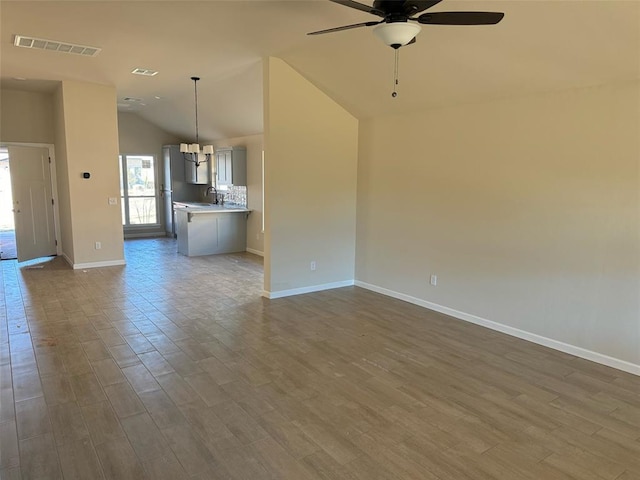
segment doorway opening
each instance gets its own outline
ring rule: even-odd
[[[0,147],[0,260],[11,260],[17,258],[14,216],[12,207],[13,203],[10,170],[8,149],[5,147]]]

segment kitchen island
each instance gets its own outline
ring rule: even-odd
[[[217,205],[198,203],[176,203],[175,207],[177,227],[177,246],[178,252],[187,256],[197,256],[224,253],[242,252],[246,250],[246,220],[251,211],[241,206],[225,205]]]

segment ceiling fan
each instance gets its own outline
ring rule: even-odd
[[[436,5],[443,0],[375,0],[372,7],[352,0],[329,0],[335,3],[372,14],[383,19],[376,21],[371,21],[312,32],[307,35],[316,35],[336,32],[349,29],[364,27],[376,26],[373,31],[384,43],[395,49],[415,42],[416,37],[421,29],[420,24],[433,25],[491,25],[496,24],[502,20],[504,13],[475,11],[471,12],[460,11],[424,13],[416,17],[415,15]]]
[[[421,30],[421,25],[495,25],[503,19],[504,13],[497,12],[465,11],[459,11],[424,13],[418,16],[416,15],[440,3],[443,0],[374,0],[372,7],[352,0],[329,0],[335,3],[358,10],[366,12],[381,18],[381,20],[358,23],[308,33],[307,35],[317,35],[357,28],[375,26],[372,32],[387,45],[395,49],[394,89],[391,97],[397,97],[398,74],[399,48],[416,42],[416,37]]]

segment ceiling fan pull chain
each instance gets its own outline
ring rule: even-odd
[[[399,83],[398,77],[399,65],[399,48],[395,50],[395,56],[394,77],[394,83],[392,95],[393,98],[397,97],[398,93],[397,91],[397,87]]]

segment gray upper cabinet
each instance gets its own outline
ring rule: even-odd
[[[247,186],[246,148],[242,147],[234,147],[232,148],[220,148],[215,151],[217,185],[227,186],[231,185],[240,186]]]
[[[204,154],[199,154],[199,158],[202,163],[196,167],[195,162],[184,160],[185,168],[185,178],[187,183],[194,184],[209,184],[209,171],[208,162],[204,161],[206,158]]]

